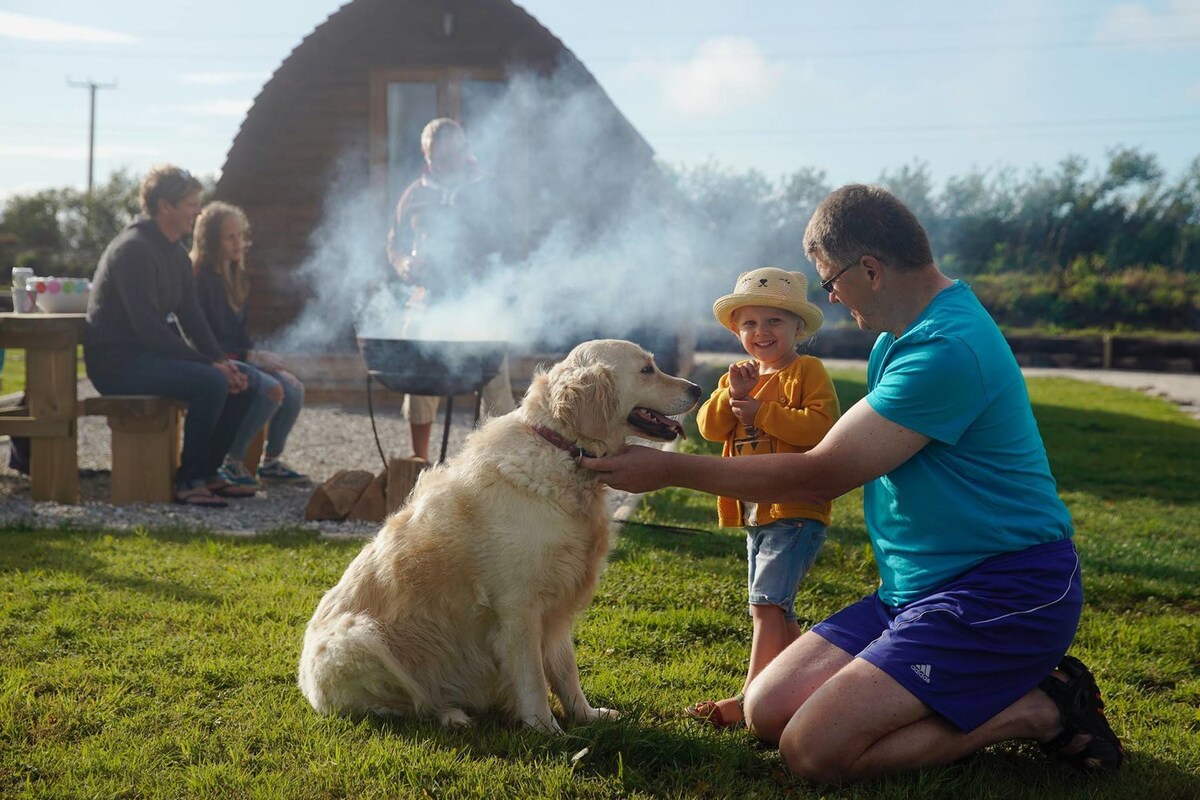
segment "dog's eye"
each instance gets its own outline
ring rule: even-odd
[[[652,374],[656,371],[652,364],[648,364],[641,369],[641,373],[646,374]]]

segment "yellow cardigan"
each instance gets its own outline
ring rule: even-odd
[[[803,452],[818,444],[841,414],[832,382],[821,361],[813,356],[801,356],[782,371],[760,377],[751,395],[762,402],[754,421],[755,431],[750,431],[736,419],[731,409],[728,373],[723,375],[711,396],[698,411],[697,420],[700,433],[707,440],[724,442],[722,456],[735,457],[774,452]],[[757,519],[759,526],[783,518],[808,518],[830,524],[830,503],[816,505],[802,504],[758,504]],[[735,499],[722,496],[717,499],[720,526],[733,527],[746,525],[742,503]]]

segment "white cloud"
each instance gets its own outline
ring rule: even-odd
[[[702,42],[691,59],[682,65],[668,67],[661,76],[660,91],[667,106],[689,116],[713,116],[755,104],[769,97],[780,80],[783,70],[771,64],[753,40],[743,37],[719,37]]]
[[[78,42],[108,44],[129,44],[139,42],[138,37],[115,31],[69,24],[23,14],[0,11],[0,37],[43,42]]]
[[[1168,6],[1159,12],[1141,3],[1123,3],[1113,8],[1103,17],[1096,32],[1095,40],[1100,43],[1125,43],[1150,48],[1168,47],[1188,43],[1180,40],[1192,39],[1200,35],[1200,0],[1170,0]]]
[[[212,86],[251,82],[263,82],[269,77],[266,73],[255,71],[246,71],[244,72],[208,72],[186,73],[180,76],[181,82],[193,85],[207,85]]]

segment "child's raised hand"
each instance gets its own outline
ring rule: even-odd
[[[736,399],[731,398],[730,404],[733,414],[742,424],[748,428],[753,427],[755,422],[758,411],[762,404],[762,401],[756,398]]]
[[[759,367],[756,360],[749,360],[732,364],[728,371],[731,400],[743,400],[749,398],[759,378]]]

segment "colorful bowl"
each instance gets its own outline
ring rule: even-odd
[[[88,279],[47,276],[35,276],[27,279],[27,289],[35,294],[37,307],[44,313],[84,313],[87,308],[91,285]]]

